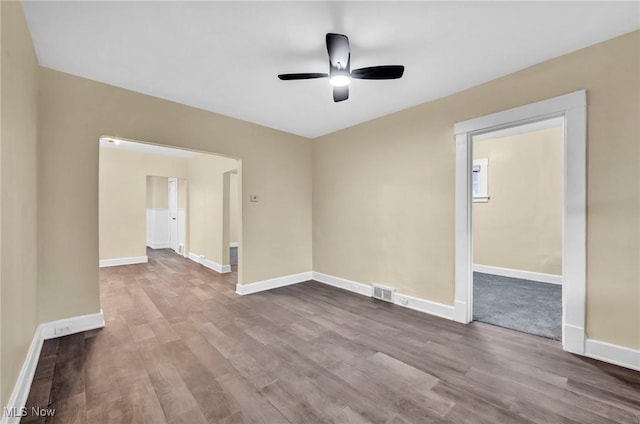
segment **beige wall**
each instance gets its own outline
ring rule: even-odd
[[[36,260],[37,242],[37,141],[38,65],[20,3],[0,2],[0,41],[1,45],[0,112],[0,265],[0,406],[6,405],[31,342],[38,323],[37,300],[37,265]]]
[[[223,173],[232,170],[238,170],[238,160],[215,155],[199,154],[190,159],[128,150],[116,147],[101,147],[99,165],[99,224],[100,234],[99,245],[99,259],[109,259],[146,256],[146,240],[145,209],[168,209],[168,177],[179,177],[178,198],[178,207],[185,209],[189,201],[186,250],[203,256],[219,264],[225,264],[223,256]]]
[[[238,169],[238,161],[234,159],[202,154],[189,159],[189,251],[197,255],[204,255],[205,258],[222,265],[230,263],[224,260],[225,249],[223,248],[224,216],[225,211],[223,202],[224,194],[223,173]]]
[[[150,176],[146,176],[146,209],[168,209],[168,177]]]
[[[177,204],[178,209],[187,209],[188,187],[188,181],[185,179],[179,179],[178,182],[178,206]],[[167,208],[168,206],[168,200],[167,202]],[[167,194],[168,196],[168,189]]]
[[[640,31],[632,33],[546,62],[445,98],[430,102],[316,139],[313,145],[313,270],[365,283],[381,283],[396,287],[400,292],[451,305],[454,297],[454,123],[582,89],[588,90],[587,333],[590,338],[633,348],[640,348],[640,199],[640,123]]]
[[[489,202],[473,203],[473,263],[483,265],[549,274],[562,275],[562,215],[563,177],[562,172],[563,128],[553,128],[512,136],[475,142],[473,148],[474,159],[488,158],[488,186]]]
[[[146,256],[146,238],[147,176],[165,177],[164,196],[160,201],[167,205],[167,177],[187,178],[188,174],[188,159],[121,149],[103,146],[100,150],[99,167],[99,260]],[[153,183],[160,183],[157,178]]]
[[[247,196],[242,196],[243,241],[240,251],[239,281],[246,284],[276,277],[310,271],[311,264],[311,141],[307,139],[238,120],[55,71],[42,68],[40,74],[41,96],[39,190],[40,256],[40,320],[47,321],[99,311],[98,259],[98,140],[101,134],[220,154],[242,159],[242,191],[260,196],[260,203],[249,203]],[[141,238],[144,246],[144,225]]]

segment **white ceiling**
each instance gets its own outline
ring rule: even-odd
[[[315,137],[468,88],[552,58],[640,28],[640,3],[586,2],[170,2],[89,2],[27,1],[24,8],[40,64],[47,67],[308,137]],[[349,100],[334,104],[328,80],[279,81],[276,74],[294,72],[329,72],[324,36],[328,32],[344,33],[351,39],[351,68],[388,64],[403,64],[406,68],[403,79],[388,81],[352,81]]]

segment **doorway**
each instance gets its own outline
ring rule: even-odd
[[[104,136],[100,143],[99,194],[100,229],[99,250],[101,267],[140,264],[159,261],[163,268],[177,271],[200,266],[207,268],[201,275],[228,283],[230,292],[234,290],[241,270],[242,253],[241,248],[241,194],[241,162],[234,158]],[[229,220],[234,222],[233,234],[236,252],[237,265],[230,264],[229,243]],[[234,175],[233,194],[230,187],[230,174]],[[233,197],[235,203],[229,201]]]
[[[556,340],[561,340],[562,304],[562,269],[563,121],[560,117],[472,136],[472,230],[473,298],[472,311],[474,320]]]
[[[186,205],[187,189],[187,180],[184,178],[146,175],[146,194],[147,202],[146,209],[147,247],[151,249],[168,249],[180,255],[184,256],[186,241],[185,237],[187,221]],[[152,156],[147,158],[152,160]]]
[[[456,148],[455,204],[455,285],[454,320],[467,324],[473,320],[473,249],[472,226],[473,141],[475,136],[554,118],[561,118],[564,136],[562,231],[562,343],[565,350],[584,355],[586,294],[586,92],[583,90],[561,96],[458,123],[454,125]]]
[[[178,230],[179,226],[178,207],[178,178],[168,178],[168,196],[169,218],[169,246],[175,253],[181,253],[179,247]]]

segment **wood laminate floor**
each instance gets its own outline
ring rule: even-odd
[[[396,423],[542,423],[640,423],[640,373],[563,352],[558,342],[480,323],[463,325],[312,282],[241,297],[234,293],[235,274],[221,275],[167,251],[151,251],[149,264],[100,269],[101,297],[106,320],[105,329],[45,341],[27,406],[56,408],[54,418],[25,417],[22,423],[192,423]]]

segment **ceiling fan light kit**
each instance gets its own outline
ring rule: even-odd
[[[329,77],[329,82],[333,89],[333,94],[334,102],[340,102],[348,99],[349,95],[348,87],[352,78],[360,79],[379,80],[397,79],[402,77],[404,70],[404,66],[400,65],[395,65],[375,66],[356,69],[352,71],[350,69],[350,49],[348,37],[341,34],[328,33],[326,36],[326,42],[329,59],[329,74],[321,73],[305,73],[283,74],[277,75],[280,80],[298,80],[324,78]]]
[[[345,73],[334,73],[330,78],[329,83],[334,87],[342,87],[347,86],[350,84],[351,80],[350,75],[349,75]]]

